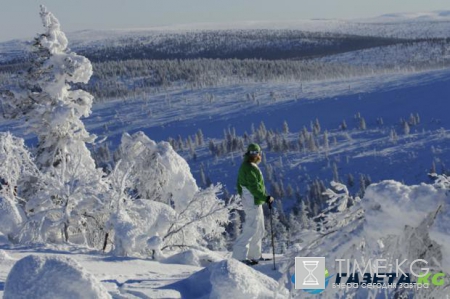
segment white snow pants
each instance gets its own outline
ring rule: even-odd
[[[262,239],[265,233],[264,220],[262,205],[255,205],[253,196],[247,188],[242,187],[243,191],[241,196],[245,215],[245,221],[243,224],[243,229],[241,234],[234,243],[232,257],[238,260],[253,259],[259,259],[261,256],[261,251]]]

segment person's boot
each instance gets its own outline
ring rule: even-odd
[[[249,266],[253,266],[259,263],[257,262],[259,261],[254,260],[246,259],[245,260],[241,260],[241,262]]]
[[[258,259],[252,259],[252,261],[256,263],[256,264],[261,261],[269,261],[273,259],[269,258],[263,258],[262,256]]]

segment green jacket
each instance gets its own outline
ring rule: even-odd
[[[237,188],[239,195],[242,195],[242,187],[246,187],[254,197],[254,201],[255,205],[261,205],[265,203],[268,196],[266,192],[264,181],[262,174],[258,167],[258,166],[249,162],[247,157],[245,157],[243,162],[240,167],[238,175],[237,184]]]

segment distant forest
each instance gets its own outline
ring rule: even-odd
[[[145,37],[131,37],[120,39],[112,43],[106,43],[108,46],[92,45],[78,51],[94,62],[99,62],[115,60],[140,59],[154,59],[158,60],[173,59],[197,59],[201,58],[218,59],[256,59],[273,60],[296,59],[306,59],[369,48],[377,47],[409,42],[410,40],[379,37],[371,37],[325,33],[314,33],[295,30],[217,30],[213,31],[202,31],[182,33],[171,33],[157,34]]]
[[[143,36],[132,36],[95,42],[74,43],[73,48],[78,53],[87,57],[93,62],[94,74],[88,84],[77,86],[87,90],[95,96],[96,101],[103,101],[113,98],[137,98],[173,88],[201,89],[207,87],[254,82],[290,81],[299,83],[314,80],[335,79],[376,74],[425,69],[446,65],[448,61],[439,58],[445,56],[450,43],[449,39],[419,39],[413,40],[390,38],[370,37],[325,33],[313,33],[294,30],[224,30],[222,31],[197,31],[182,33],[165,33],[157,32]],[[342,61],[326,61],[319,58],[335,54],[357,51],[363,49],[379,49],[376,53],[383,53],[385,59],[396,64],[386,63],[360,65]],[[20,59],[16,58],[0,65],[0,89],[7,89],[19,83],[15,73],[28,70],[30,60],[35,54],[29,52]],[[437,53],[439,61],[416,61],[419,57],[410,57],[408,49],[415,48],[419,44],[423,53]],[[395,56],[403,59],[398,65]]]

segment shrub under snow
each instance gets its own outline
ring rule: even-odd
[[[217,197],[221,190],[221,185],[213,186],[201,191],[197,186],[186,161],[174,151],[171,145],[166,142],[157,143],[150,139],[142,131],[131,135],[124,133],[118,156],[119,160],[115,168],[108,178],[110,186],[112,187],[111,198],[112,215],[109,225],[114,232],[114,254],[119,255],[131,255],[135,254],[148,255],[150,250],[146,243],[149,238],[159,235],[161,239],[160,250],[173,246],[179,247],[200,246],[207,245],[208,241],[222,238],[225,224],[229,221],[229,210],[237,208],[233,199],[228,206]],[[138,193],[132,197],[133,192]]]
[[[58,299],[62,298],[85,299],[109,299],[111,297],[103,285],[92,275],[80,266],[77,262],[72,259],[64,257],[48,256],[38,256],[30,255],[18,261],[11,270],[6,280],[3,299],[24,299],[35,298]]]
[[[222,185],[212,186],[204,190],[199,189],[193,177],[188,164],[167,142],[156,143],[141,132],[123,135],[121,144],[114,156],[116,164],[113,172],[107,177],[96,165],[86,144],[94,141],[95,137],[85,130],[82,118],[91,114],[93,95],[77,88],[76,84],[88,82],[92,74],[92,66],[88,59],[73,52],[68,47],[68,42],[57,18],[42,5],[40,16],[46,32],[37,36],[33,44],[34,50],[30,68],[24,74],[20,88],[2,92],[2,106],[5,110],[5,116],[14,119],[25,118],[29,132],[36,134],[38,141],[35,154],[35,159],[31,159],[21,140],[17,140],[19,147],[13,148],[10,135],[0,136],[0,145],[5,144],[9,146],[6,157],[9,166],[0,165],[0,176],[5,178],[12,187],[29,176],[28,185],[18,189],[28,191],[20,203],[10,187],[6,197],[0,194],[0,215],[6,224],[0,229],[4,234],[15,235],[18,242],[27,243],[75,243],[97,248],[104,247],[111,235],[114,241],[114,255],[149,255],[148,239],[157,235],[161,237],[158,251],[169,247],[210,246],[223,247],[224,225],[228,222],[229,210],[237,208],[232,199],[228,205],[218,198]],[[4,156],[0,148],[0,159]]]
[[[22,208],[19,204],[17,194],[15,194],[16,186],[23,186],[27,178],[38,175],[38,171],[33,162],[30,154],[26,148],[23,139],[12,136],[9,132],[6,133],[0,132],[0,179],[2,180],[0,188],[0,232],[12,238],[15,238],[21,227],[26,220],[26,216]]]
[[[119,168],[125,172],[129,172],[129,178],[139,197],[164,203],[172,207],[178,212],[186,208],[189,201],[199,189],[190,171],[188,163],[179,155],[175,152],[169,143],[165,142],[161,142],[157,143],[149,138],[142,132],[138,132],[132,135],[124,133],[121,140],[118,157],[121,161]]]

